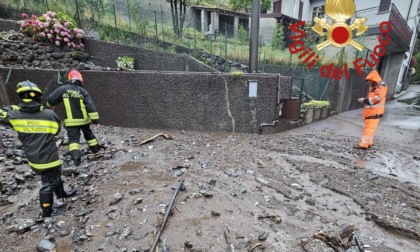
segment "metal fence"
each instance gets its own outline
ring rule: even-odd
[[[116,1],[99,0],[5,0],[4,4],[21,12],[28,12],[40,15],[48,10],[60,11],[74,17],[80,27],[85,30],[87,36],[117,43],[153,49],[157,53],[164,51],[178,53],[185,53],[197,58],[220,71],[231,71],[233,61],[245,65],[249,64],[249,32],[247,26],[234,27],[231,23],[220,22],[219,28],[214,34],[206,35],[200,31],[201,21],[191,9],[187,11],[181,35],[174,32],[172,16],[169,8],[169,4],[161,6],[160,10],[150,10],[139,0],[122,0]],[[292,55],[287,50],[288,37],[290,33],[287,27],[283,27],[284,31],[280,35],[283,45],[274,45],[272,38],[275,31],[269,30],[260,32],[259,65],[260,71],[264,71],[266,65],[273,64],[285,64],[297,66],[302,63],[296,56]],[[305,28],[311,39],[305,41],[305,47],[313,47],[318,41],[309,26]],[[207,52],[209,56],[204,58],[202,51]],[[355,59],[346,58],[349,63]],[[219,62],[218,57],[223,59]]]

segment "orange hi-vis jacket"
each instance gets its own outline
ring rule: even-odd
[[[384,115],[386,97],[387,91],[387,87],[376,70],[374,70],[366,76],[366,81],[371,81],[376,84],[371,85],[367,98],[364,99],[364,109],[362,115],[363,119],[375,119],[380,118]]]

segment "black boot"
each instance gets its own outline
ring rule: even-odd
[[[65,198],[75,195],[78,189],[72,188],[68,191],[67,192],[64,190],[64,186],[63,182],[61,178],[58,178],[57,187],[56,186],[55,191],[57,198]]]
[[[42,187],[39,195],[40,197],[40,203],[42,211],[42,217],[51,217],[53,210],[52,205],[53,207],[53,194],[52,192],[42,191]]]
[[[71,188],[71,189],[64,193],[64,196],[65,198],[70,197],[76,194],[77,190],[76,188]]]
[[[81,151],[79,150],[72,150],[71,152],[70,150],[70,155],[72,160],[73,160],[75,165],[78,166],[81,164]]]
[[[92,152],[93,154],[94,152],[94,154],[99,152],[100,151],[100,147],[97,143],[97,145],[89,146],[89,147]]]

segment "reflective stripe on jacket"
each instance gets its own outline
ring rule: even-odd
[[[382,82],[372,88],[373,87],[371,87],[365,102],[363,113],[363,117],[364,119],[368,119],[374,117],[378,118],[383,116],[385,108],[385,104],[387,91],[387,86]]]
[[[387,86],[385,84],[382,80],[378,72],[374,70],[366,76],[366,81],[371,81],[376,84],[371,85],[369,92],[367,96],[364,100],[364,104],[365,103],[362,117],[365,119],[374,119],[382,117],[384,113],[387,90]]]
[[[99,123],[99,115],[94,104],[92,99],[86,90],[82,87],[76,84],[67,84],[58,88],[52,93],[48,96],[47,101],[47,106],[54,106],[62,102],[63,102],[65,110],[66,117],[64,121],[65,126],[79,126],[88,124],[92,122],[95,123]]]
[[[6,111],[0,109],[0,121],[7,122],[11,125],[18,134],[18,138],[22,143],[22,147],[25,152],[29,162],[29,164],[33,169],[42,170],[56,167],[62,164],[58,155],[58,150],[54,136],[59,134],[61,127],[61,122],[53,110],[43,109],[40,103],[32,102],[28,104],[20,104],[20,109]]]

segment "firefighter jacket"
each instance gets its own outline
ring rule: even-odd
[[[380,118],[384,115],[386,97],[387,91],[387,86],[382,80],[377,71],[373,71],[366,76],[366,80],[374,82],[371,86],[369,92],[367,96],[364,100],[364,109],[362,115],[363,119],[375,119]]]
[[[19,104],[19,107],[15,106],[6,107],[4,110],[0,109],[0,122],[5,122],[10,124],[18,134],[18,137],[21,142],[29,162],[30,167],[36,170],[43,170],[56,167],[61,165],[58,153],[58,149],[56,145],[55,136],[59,134],[61,127],[61,121],[53,110],[45,109],[38,102],[33,101],[31,102]]]
[[[54,106],[63,101],[66,116],[65,117],[64,124],[66,127],[79,126],[86,125],[92,122],[95,124],[99,124],[99,115],[94,104],[92,99],[88,93],[84,88],[77,84],[67,84],[58,88],[52,93],[48,96],[47,101],[47,106]]]

